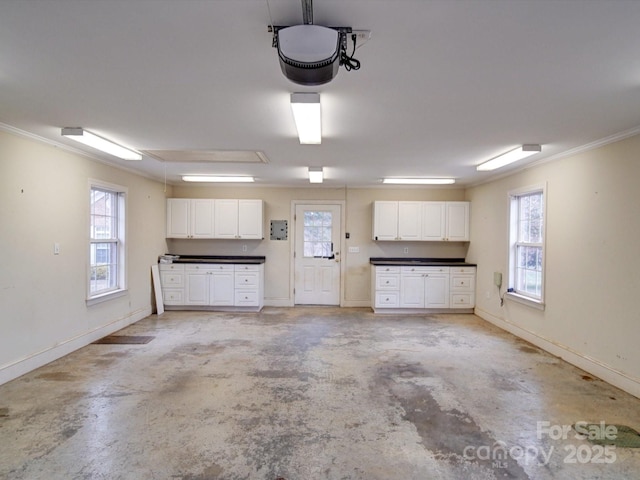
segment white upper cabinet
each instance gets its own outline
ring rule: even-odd
[[[445,240],[450,241],[469,241],[470,237],[469,231],[470,215],[470,206],[469,202],[446,202],[446,231]]]
[[[167,238],[213,238],[214,212],[214,201],[210,199],[167,199]]]
[[[422,204],[425,202],[409,201],[400,201],[398,204],[398,240],[407,241],[417,241],[421,240],[421,218]]]
[[[422,213],[422,240],[429,241],[443,241],[445,237],[446,227],[446,202],[424,202]]]
[[[263,239],[263,201],[255,199],[245,199],[241,200],[231,199],[215,199],[215,221],[214,234],[216,238],[239,239]]]
[[[250,199],[243,199],[238,201],[238,234],[241,239],[263,239],[263,207],[264,203],[262,200]]]
[[[190,199],[167,199],[167,216],[166,225],[167,229],[166,236],[168,238],[190,238],[191,231],[190,218]]]
[[[219,199],[215,201],[215,208],[214,233],[216,238],[222,238],[235,239],[238,235],[238,200],[230,199]]]
[[[394,201],[375,201],[373,207],[374,210],[373,215],[373,239],[384,241],[397,240],[398,234],[398,202]]]
[[[391,240],[416,241],[421,239],[421,206],[422,202],[406,201],[375,201],[374,206],[373,239],[382,241]]]
[[[469,241],[469,202],[461,201],[452,202],[426,201],[375,201],[373,207],[374,211],[373,220],[373,240],[386,241]]]
[[[422,240],[429,241],[469,241],[469,209],[470,203],[465,201],[457,201],[455,202],[424,202],[422,214]]]
[[[208,239],[263,239],[263,201],[252,199],[243,200],[231,199],[181,199],[167,199],[167,238]]]
[[[191,202],[191,207],[192,217],[191,221],[192,231],[192,238],[212,238],[214,230],[214,201],[210,199],[193,199]]]

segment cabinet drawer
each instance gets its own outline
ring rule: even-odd
[[[466,267],[450,267],[450,273],[453,274],[459,273],[466,274],[475,274],[476,272],[476,267],[464,266]]]
[[[432,267],[418,266],[414,267],[410,266],[406,266],[401,268],[401,274],[423,274],[440,273],[449,274],[450,267]]]
[[[184,286],[184,273],[182,272],[163,271],[161,274],[161,283],[162,287],[180,287]]]
[[[237,306],[256,306],[259,304],[258,299],[258,292],[255,290],[235,290],[235,299],[234,304]]]
[[[388,273],[399,274],[400,272],[400,267],[398,266],[376,266],[375,273],[376,271],[376,275],[383,273]]]
[[[386,275],[382,274],[376,276],[376,290],[398,290],[400,285],[400,275]]]
[[[180,289],[163,289],[163,301],[165,305],[184,305],[184,290]]]
[[[451,295],[451,308],[470,308],[474,306],[474,295],[470,293],[464,294],[460,293]]]
[[[184,269],[185,265],[183,264],[159,264],[159,271],[162,272],[184,272]]]
[[[390,291],[391,292],[377,292],[375,299],[375,307],[399,307],[399,293]]]
[[[249,272],[243,273],[235,272],[235,288],[255,287],[256,289],[258,286],[258,274],[255,272]]]
[[[235,267],[235,271],[238,272],[258,272],[260,269],[260,265],[256,264],[236,264]]]
[[[451,277],[451,289],[459,291],[474,291],[474,282],[475,284],[474,276],[470,275],[455,275]]]

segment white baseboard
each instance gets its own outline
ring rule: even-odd
[[[504,330],[505,330],[521,338],[591,374],[621,389],[630,394],[640,398],[640,379],[633,378],[595,359],[589,357],[566,346],[532,332],[495,316],[483,310],[476,308],[474,313],[481,318]]]
[[[265,298],[264,301],[264,306],[273,307],[292,307],[293,303],[291,299],[289,298]]]
[[[87,345],[103,337],[111,334],[148,316],[152,313],[152,309],[150,305],[146,307],[130,313],[125,317],[112,321],[107,324],[95,329],[66,340],[53,346],[0,367],[0,385],[19,377],[35,369],[47,364]]]
[[[342,306],[342,307],[349,308],[371,308],[371,302],[368,300],[361,301],[353,300],[345,300]]]

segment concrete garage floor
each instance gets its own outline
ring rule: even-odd
[[[147,318],[117,334],[156,336],[145,345],[91,345],[0,387],[0,479],[269,479],[303,480],[315,479],[552,479],[639,478],[640,449],[597,447],[570,430],[564,436],[557,433],[578,421],[624,424],[640,431],[640,400],[629,395],[471,315],[375,316],[368,309],[308,308],[266,308],[259,314],[172,312]]]

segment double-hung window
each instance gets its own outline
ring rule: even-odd
[[[109,298],[112,295],[120,293],[126,289],[125,280],[125,208],[126,188],[92,181],[90,185],[90,223],[88,293],[88,302]]]
[[[509,292],[520,298],[533,304],[544,305],[545,217],[545,186],[535,186],[509,193],[510,199],[510,217]]]

